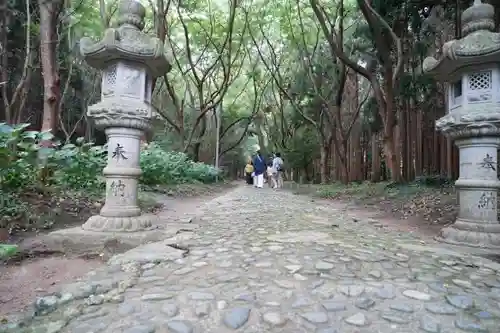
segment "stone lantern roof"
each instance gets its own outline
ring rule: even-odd
[[[462,27],[462,34],[463,38],[446,42],[443,46],[442,55],[440,59],[436,59],[433,57],[427,57],[423,63],[423,70],[443,81],[447,81],[459,74],[460,70],[465,67],[495,63],[500,63],[500,33],[495,33],[494,8],[492,5],[482,3],[481,0],[475,0],[473,5],[463,12],[461,19]]]
[[[158,38],[152,37],[143,32],[146,11],[143,5],[139,2],[135,0],[122,0],[119,5],[118,14],[118,28],[109,28],[105,30],[103,39],[95,44],[89,37],[82,38],[80,42],[80,51],[87,63],[91,66],[98,69],[104,70],[108,67],[110,62],[121,60],[129,61],[141,64],[147,68],[149,74],[153,77],[163,76],[171,67],[164,52],[164,45]]]

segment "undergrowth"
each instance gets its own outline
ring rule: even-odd
[[[102,204],[105,188],[105,180],[102,176],[102,171],[106,164],[107,147],[95,145],[80,138],[73,143],[60,144],[50,132],[27,131],[28,124],[12,126],[0,122],[0,227],[10,227],[14,223],[22,228],[36,220],[40,220],[39,210],[35,208],[37,202],[50,202],[52,210],[48,214],[57,214],[58,208],[63,210],[68,207],[57,203],[72,202],[69,206],[75,206],[74,202],[83,202],[85,207],[96,209]],[[221,176],[218,170],[207,164],[192,162],[185,153],[164,151],[157,143],[151,143],[141,152],[140,163],[143,172],[140,181],[141,187],[150,190],[160,186],[201,183],[206,184],[214,182],[217,176]],[[140,192],[140,204],[146,206],[154,206],[153,200]],[[76,213],[83,208],[76,205]]]
[[[452,181],[445,177],[432,175],[419,177],[410,183],[397,183],[385,181],[376,183],[367,181],[358,183],[354,182],[346,185],[341,183],[319,184],[306,184],[288,183],[287,187],[291,189],[297,194],[308,194],[316,197],[328,199],[349,199],[362,200],[371,198],[375,199],[386,198],[386,199],[393,198],[411,197],[427,191],[434,191],[449,192],[452,188]]]
[[[391,182],[380,182],[374,183],[370,182],[352,183],[347,185],[339,183],[327,184],[308,184],[286,183],[286,186],[296,194],[307,195],[317,198],[344,201],[355,205],[376,207],[388,213],[394,214],[401,218],[406,219],[412,216],[418,216],[432,224],[445,224],[454,219],[457,213],[457,202],[456,193],[451,181],[445,177],[432,175],[419,177],[411,183],[399,184]]]

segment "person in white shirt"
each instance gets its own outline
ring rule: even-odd
[[[273,169],[272,163],[269,163],[267,167],[267,176],[268,182],[270,187],[275,188],[277,187],[276,179],[275,175],[277,170]]]
[[[283,171],[283,165],[284,163],[282,158],[281,157],[280,153],[275,153],[272,163],[272,168],[274,172],[273,177],[273,184],[276,184],[274,188],[282,188],[283,186],[283,179],[282,175]]]

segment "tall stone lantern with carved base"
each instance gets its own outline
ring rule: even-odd
[[[147,230],[155,227],[151,216],[142,215],[137,200],[138,179],[141,174],[139,161],[141,137],[151,129],[154,108],[150,105],[153,79],[169,72],[170,66],[164,53],[164,47],[160,40],[149,36],[142,32],[144,26],[145,8],[136,0],[122,0],[119,5],[118,27],[106,29],[102,40],[94,44],[89,38],[82,38],[80,45],[81,53],[89,65],[102,71],[102,94],[100,102],[88,107],[88,115],[98,128],[104,129],[107,136],[108,152],[107,165],[103,172],[106,179],[106,201],[98,216],[93,216],[81,227],[85,230],[114,232]]]
[[[459,195],[459,214],[454,224],[443,229],[437,239],[447,243],[485,248],[500,249],[500,225],[498,219],[497,195],[500,184],[497,175],[497,151],[500,147],[500,34],[495,32],[494,15],[494,7],[488,4],[484,4],[479,0],[475,0],[473,5],[462,13],[462,39],[449,41],[443,47],[442,58],[437,60],[431,57],[426,58],[423,65],[424,71],[449,84],[448,95],[448,114],[436,121],[436,128],[453,139],[459,150],[460,174],[456,184]]]

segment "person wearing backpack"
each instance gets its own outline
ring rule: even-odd
[[[274,188],[282,188],[283,186],[283,167],[284,163],[280,153],[278,152],[279,153],[275,153],[275,155],[273,159],[272,166],[273,170],[275,171],[274,178],[275,179],[274,184],[276,184]]]

